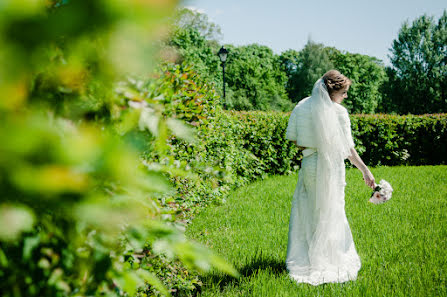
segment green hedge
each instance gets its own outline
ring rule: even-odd
[[[351,115],[351,121],[352,131],[357,150],[364,161],[368,166],[387,165],[424,165],[447,164],[447,114],[430,114],[418,116],[410,115],[402,116],[378,114],[376,115]],[[282,174],[290,172],[299,162],[301,158],[299,153],[284,136],[290,114],[275,112],[229,112],[227,115],[229,120],[236,122],[235,126],[238,130],[235,135],[240,143],[241,149],[247,150],[259,159],[259,162],[265,166],[265,174]]]
[[[229,189],[245,184],[256,179],[275,174],[288,174],[299,167],[302,156],[298,148],[291,142],[285,139],[285,132],[289,117],[289,113],[273,112],[242,112],[217,110],[205,125],[199,126],[198,142],[193,145],[186,145],[180,141],[175,144],[173,154],[175,158],[192,165],[199,177],[199,181],[186,179],[178,180],[177,186],[182,189],[181,194],[183,201],[201,202],[219,201],[224,198]],[[357,151],[368,166],[389,165],[424,165],[447,164],[447,114],[415,116],[380,115],[351,115],[352,131]],[[197,164],[211,164],[215,167],[204,167],[199,171]]]
[[[299,152],[296,146],[285,138],[285,132],[288,122],[288,117],[280,112],[262,112],[258,111],[248,112],[239,112],[233,111],[228,113],[231,120],[237,123],[237,127],[236,136],[238,137],[241,147],[254,155],[263,166],[263,174],[286,174],[297,169],[297,165],[301,158],[298,153]]]
[[[180,175],[175,171],[168,172],[177,189],[171,200],[167,199],[170,203],[174,201],[185,208],[223,199],[231,188],[240,186],[256,179],[275,174],[288,174],[299,167],[302,156],[298,148],[285,138],[285,131],[288,123],[289,113],[252,111],[224,111],[219,108],[218,97],[213,87],[204,83],[198,75],[185,65],[167,65],[158,80],[145,84],[138,93],[148,93],[147,98],[164,98],[158,101],[164,105],[163,115],[183,120],[193,126],[196,133],[196,141],[192,143],[176,138],[170,137],[167,164],[178,164],[177,167],[192,174]],[[416,165],[445,164],[447,157],[447,143],[446,134],[447,114],[415,116],[378,115],[351,115],[352,130],[357,150],[367,166],[388,165]],[[159,158],[153,154],[153,146],[149,148],[144,158],[149,161]]]
[[[398,116],[394,115],[376,114],[378,115],[355,115],[351,116],[352,129],[356,147],[365,163],[372,166],[381,165],[435,165],[447,163],[447,114],[435,114]]]

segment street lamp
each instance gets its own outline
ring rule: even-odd
[[[225,95],[226,97],[225,88],[225,65],[227,58],[228,54],[228,50],[223,47],[225,46],[222,46],[219,51],[218,53],[219,59],[220,57],[221,64],[223,71],[223,99],[224,97],[223,104],[225,108]]]

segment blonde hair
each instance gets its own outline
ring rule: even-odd
[[[351,85],[351,80],[342,74],[337,70],[330,70],[323,75],[323,80],[330,96],[335,92],[340,90],[346,87],[347,86]]]

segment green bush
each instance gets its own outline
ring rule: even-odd
[[[289,141],[285,139],[285,132],[289,117],[288,113],[253,111],[255,112],[218,111],[208,125],[203,126],[199,134],[200,144],[191,156],[187,154],[183,157],[187,159],[194,155],[214,164],[224,171],[224,177],[219,182],[229,188],[243,184],[268,175],[281,174],[287,174],[297,169],[300,163],[302,156],[299,150]],[[368,166],[387,165],[423,165],[446,164],[447,160],[447,114],[429,114],[424,116],[368,115],[351,115],[352,132],[357,150],[364,161]]]
[[[194,173],[194,177],[173,178],[177,187],[177,192],[172,198],[189,208],[214,202],[222,202],[230,189],[244,185],[256,179],[265,177],[271,174],[288,174],[297,169],[300,157],[298,148],[283,138],[287,124],[287,117],[284,113],[276,112],[228,112],[218,109],[208,118],[207,122],[197,127],[197,141],[192,144],[176,139],[172,139],[170,154],[173,162],[177,162],[180,167],[188,166],[189,170]]]
[[[382,165],[424,165],[445,164],[447,160],[447,114],[430,114],[419,116],[410,115],[404,116],[377,114],[379,115],[362,115],[351,115],[352,132],[357,150],[365,163],[371,166]],[[290,172],[293,165],[297,165],[300,158],[297,150],[292,148],[290,141],[285,139],[285,132],[290,114],[273,112],[229,112],[229,120],[236,121],[236,136],[241,146],[255,156],[261,164],[265,165],[264,174],[282,174]]]
[[[368,164],[373,166],[380,165],[438,165],[447,163],[447,114],[408,115],[404,116],[379,114],[375,115],[357,115],[351,116],[352,129],[357,149],[363,160]]]
[[[253,154],[262,166],[262,172],[259,176],[265,176],[268,174],[287,174],[293,171],[298,161],[300,160],[297,147],[289,141],[285,140],[285,132],[288,123],[288,119],[282,112],[262,112],[258,111],[250,112],[233,112],[229,113],[232,120],[237,122],[237,128],[236,135],[242,148]]]
[[[172,151],[175,158],[196,168],[198,179],[194,184],[186,178],[178,181],[182,197],[187,201],[193,202],[190,206],[205,203],[223,200],[229,189],[245,184],[256,179],[276,174],[287,174],[298,169],[302,156],[298,148],[284,137],[290,114],[278,112],[241,112],[216,110],[206,125],[199,126],[198,141],[190,146],[178,141]],[[364,161],[368,166],[387,165],[416,165],[445,164],[447,160],[447,114],[418,116],[374,115],[351,115],[352,132],[357,150]],[[213,164],[215,167],[201,167],[196,164]]]

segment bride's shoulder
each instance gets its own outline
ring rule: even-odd
[[[307,97],[299,101],[297,105],[296,104],[295,108],[302,108],[308,106],[308,104],[307,104],[309,101],[310,97]]]
[[[337,112],[341,114],[348,114],[348,110],[345,107],[338,103],[333,103]]]
[[[309,96],[310,97],[303,98],[303,99],[299,101],[297,105],[301,105],[308,101],[311,97]]]
[[[310,97],[308,97],[299,101],[296,105],[292,111],[292,114],[303,113],[307,112],[307,111],[309,104],[306,103]]]
[[[340,122],[346,124],[350,124],[350,119],[348,111],[345,107],[337,103],[334,103],[336,109],[336,113],[338,118]]]

